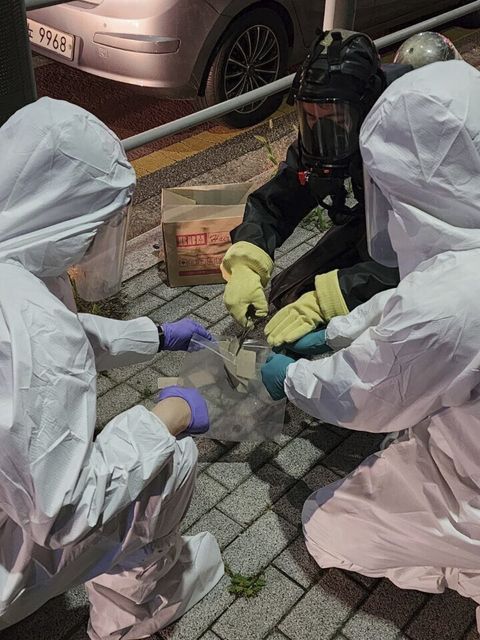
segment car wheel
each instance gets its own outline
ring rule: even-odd
[[[198,101],[201,107],[210,106],[242,94],[269,83],[285,75],[287,69],[288,53],[288,40],[285,27],[280,17],[269,9],[258,9],[243,15],[232,23],[222,39],[208,71],[204,95]],[[282,102],[282,94],[277,94],[245,106],[222,117],[221,121],[230,126],[241,128],[253,125],[263,120],[273,113]]]

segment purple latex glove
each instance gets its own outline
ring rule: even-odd
[[[170,351],[187,351],[193,334],[197,334],[209,340],[212,338],[211,334],[200,324],[190,319],[186,318],[172,323],[165,323],[161,325],[164,333],[164,341],[163,350]]]
[[[187,428],[182,435],[190,434],[193,435],[199,435],[205,433],[209,428],[209,421],[208,410],[206,402],[200,393],[196,389],[176,386],[171,386],[160,391],[156,398],[156,402],[173,397],[179,397],[186,401],[190,407],[192,418]]]

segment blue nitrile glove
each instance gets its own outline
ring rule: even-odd
[[[284,383],[286,375],[287,367],[296,361],[294,359],[282,354],[274,354],[269,356],[265,364],[261,370],[262,379],[264,384],[272,399],[279,400],[286,396],[284,389]]]
[[[159,350],[174,351],[187,351],[189,347],[190,341],[193,335],[197,334],[209,340],[212,338],[211,334],[200,324],[190,319],[186,318],[172,323],[163,323],[159,328],[163,330],[163,339],[160,332],[160,346]]]
[[[326,329],[321,329],[310,332],[298,340],[292,343],[283,345],[286,350],[296,355],[306,356],[305,357],[323,354],[333,350],[326,344]]]
[[[179,397],[186,401],[190,408],[191,412],[191,419],[187,428],[182,435],[199,435],[208,431],[210,425],[209,420],[208,410],[206,402],[200,393],[195,388],[187,388],[176,386],[170,386],[160,391],[156,397],[156,401],[159,402],[167,398],[175,397]]]

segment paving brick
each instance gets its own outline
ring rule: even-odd
[[[276,630],[275,630],[267,636],[266,637],[267,640],[289,640],[285,635],[280,632]]]
[[[124,283],[122,290],[128,297],[131,300],[139,297],[143,294],[158,286],[161,282],[161,275],[156,265],[146,271],[131,278]]]
[[[261,640],[269,630],[273,629],[279,621],[299,599],[303,594],[303,590],[273,568],[269,568],[265,573],[266,584],[256,597],[252,599],[238,598],[213,626],[213,631],[225,640]]]
[[[134,389],[128,385],[124,383],[110,390],[98,398],[97,403],[97,424],[102,427],[114,417],[132,406],[137,404],[142,400],[142,396]]]
[[[296,247],[280,257],[276,262],[277,266],[283,269],[290,267],[292,265],[308,251],[311,247],[306,243],[304,243]]]
[[[313,468],[304,476],[303,481],[309,488],[312,492],[322,487],[324,487],[338,480],[340,476],[335,473],[330,469],[323,466],[323,464],[318,464]]]
[[[221,638],[211,631],[207,631],[207,633],[203,635],[202,635],[200,640],[221,640]]]
[[[470,627],[475,617],[475,603],[471,600],[464,598],[454,591],[447,590],[444,594],[433,596],[419,614],[407,628],[406,633],[411,640],[453,640],[460,640]],[[403,595],[399,592],[398,599]]]
[[[147,409],[151,411],[155,407],[157,403],[154,401],[153,397],[148,397],[150,398],[145,398],[139,403]]]
[[[301,245],[305,245],[310,240],[314,237],[317,242],[313,231],[298,227],[294,232],[283,244],[275,253],[275,257],[277,260],[297,247]],[[303,247],[304,251],[310,250],[310,245],[307,247]]]
[[[425,603],[427,596],[417,591],[407,590],[400,590],[387,580],[382,580],[361,607],[347,623],[343,630],[343,634],[350,640],[369,640],[373,638],[380,638],[384,640],[395,640],[402,629],[409,621],[418,609]]]
[[[352,430],[335,425],[334,425],[327,423],[321,423],[324,428],[326,428],[340,436],[341,436],[343,440],[352,435]]]
[[[291,477],[271,465],[267,464],[239,486],[218,505],[219,509],[234,520],[243,525],[249,524],[257,518],[283,494],[294,481]]]
[[[2,631],[1,640],[64,640],[70,630],[76,629],[80,625],[88,619],[88,601],[83,585],[72,589],[58,597],[49,601],[33,614],[17,624]]]
[[[226,449],[224,445],[219,441],[206,438],[196,438],[195,440],[197,447],[199,456],[198,457],[200,462],[213,462],[225,453]]]
[[[166,283],[162,283],[154,288],[151,292],[158,296],[166,301],[170,301],[176,298],[187,291],[187,289],[183,287],[169,287]]]
[[[128,384],[137,390],[143,397],[151,397],[158,391],[157,382],[159,376],[158,371],[150,367],[147,367],[128,379]]]
[[[202,474],[197,477],[196,485],[191,504],[182,524],[182,531],[188,530],[197,520],[211,509],[224,497],[227,492],[226,488],[205,474]]]
[[[131,301],[127,306],[125,310],[126,312],[125,319],[130,319],[137,318],[141,316],[148,316],[151,312],[165,304],[163,300],[156,296],[149,293],[146,293]]]
[[[284,427],[282,433],[276,436],[273,441],[279,445],[284,446],[290,442],[294,438],[298,436],[305,428],[307,426],[305,421],[308,415],[291,403],[287,402],[285,416]]]
[[[330,570],[323,575],[318,582],[293,609],[281,623],[278,628],[292,640],[328,640],[336,634],[354,609],[358,607],[364,597],[365,593],[359,585],[352,581],[344,574],[336,570]]]
[[[298,479],[304,475],[322,458],[342,442],[339,437],[328,430],[319,427],[316,429],[307,429],[301,433],[301,435],[290,442],[276,455],[272,462],[286,473],[295,478]]]
[[[156,359],[153,365],[154,367],[162,376],[175,377],[179,376],[181,369],[183,365],[186,353],[178,351],[180,352],[161,352]]]
[[[212,533],[218,541],[219,545],[222,550],[229,544],[243,531],[243,527],[225,515],[217,509],[214,508],[198,520],[187,532],[189,536],[204,531],[208,531]]]
[[[164,305],[149,315],[152,320],[159,323],[167,321],[169,322],[173,322],[189,315],[205,303],[204,299],[187,291]]]
[[[311,489],[302,481],[298,482],[284,495],[273,505],[273,510],[296,526],[299,526],[301,522],[301,515],[304,503],[311,493]]]
[[[348,574],[350,578],[358,583],[369,591],[371,591],[375,585],[379,582],[380,579],[367,576],[353,572],[349,572]]]
[[[224,294],[225,284],[213,284],[211,285],[199,285],[190,287],[189,290],[193,293],[202,297],[209,300]]]
[[[268,511],[230,544],[224,553],[224,560],[229,564],[233,571],[248,575],[256,574],[267,566],[275,557],[281,553],[298,534],[298,529],[272,512]]]
[[[124,382],[130,378],[134,375],[142,371],[148,367],[154,365],[156,361],[160,354],[155,354],[151,359],[141,363],[136,364],[108,370],[106,374],[110,379],[117,383]]]
[[[90,639],[87,633],[87,624],[85,621],[85,624],[68,638],[68,640],[90,640]],[[156,640],[154,636],[153,640]]]
[[[197,465],[197,477],[202,473],[204,473],[211,463],[207,462],[198,462]]]
[[[209,628],[212,624],[231,604],[235,600],[234,596],[228,593],[228,587],[230,583],[230,579],[224,576],[220,582],[196,605],[185,614],[177,623],[157,632],[157,637],[162,640],[196,640],[202,636]]]
[[[306,589],[310,588],[313,584],[317,582],[321,574],[321,569],[307,551],[302,534],[297,539],[278,556],[273,562],[274,566],[285,573],[292,579]]]
[[[101,373],[97,375],[96,383],[97,389],[97,395],[99,396],[105,393],[113,387],[114,383],[104,374]]]
[[[239,326],[233,318],[229,315],[217,322],[211,323],[207,325],[210,331],[214,334],[219,337],[224,336],[237,335],[239,331]]]
[[[268,461],[278,450],[278,446],[272,442],[265,442],[261,443],[253,442],[243,442],[236,445],[216,462],[210,466],[208,473],[209,475],[230,489],[234,489],[260,467]]]
[[[217,296],[217,297],[205,303],[201,307],[197,309],[197,315],[203,318],[210,323],[215,323],[219,321],[229,314],[223,301],[223,296]]]
[[[377,451],[385,434],[375,434],[360,432],[355,432],[345,440],[331,453],[327,457],[323,459],[322,464],[341,476],[345,476],[352,471],[369,455]]]

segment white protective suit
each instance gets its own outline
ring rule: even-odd
[[[385,213],[391,243],[398,257],[401,279],[397,288],[362,305],[347,316],[332,320],[326,332],[329,343],[343,348],[328,358],[310,362],[303,359],[288,367],[285,388],[289,399],[297,406],[324,421],[355,430],[376,432],[407,431],[384,451],[370,457],[345,479],[313,493],[304,506],[303,523],[307,547],[321,567],[339,567],[375,577],[385,576],[400,587],[438,593],[449,587],[480,603],[480,243],[480,73],[462,60],[436,63],[405,75],[385,91],[368,116],[361,131],[361,151],[367,170],[391,205]]]
[[[51,598],[85,581],[91,605],[89,635],[92,640],[143,638],[176,619],[214,586],[224,572],[218,545],[209,533],[182,539],[178,530],[194,489],[197,449],[190,437],[177,442],[158,418],[144,407],[137,405],[112,419],[94,441],[97,371],[150,359],[158,350],[158,334],[154,323],[146,317],[124,322],[70,311],[50,290],[69,295],[63,276],[65,270],[83,256],[100,225],[130,200],[136,178],[118,140],[96,117],[68,103],[42,99],[16,113],[0,130],[0,146],[3,158],[0,191],[0,631],[27,616]]]

